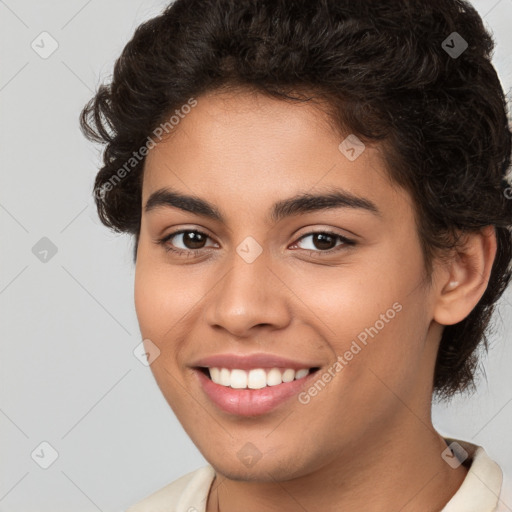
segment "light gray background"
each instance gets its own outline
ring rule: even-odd
[[[159,13],[168,1],[158,0],[57,0],[43,2],[10,0],[0,1],[0,161],[2,176],[0,191],[0,219],[3,241],[0,256],[1,365],[0,430],[1,439],[0,512],[120,511],[156,489],[205,463],[162,397],[149,370],[131,353],[141,340],[133,304],[132,241],[126,236],[113,234],[99,223],[90,190],[100,161],[100,149],[85,141],[78,128],[78,113],[97,87],[111,72],[113,63],[139,23]],[[478,393],[469,399],[457,399],[448,406],[434,406],[434,423],[442,434],[482,444],[509,477],[512,473],[512,445],[510,438],[512,419],[512,321],[512,296],[509,292],[501,302],[489,357],[483,360],[487,379],[481,378]],[[480,0],[473,2],[498,41],[494,59],[506,91],[512,87],[512,0]],[[47,469],[42,469],[30,455],[45,440],[58,451],[58,459]],[[60,47],[44,60],[30,46],[43,30],[49,32]],[[42,237],[48,237],[59,251],[44,264],[32,253],[32,248]],[[36,450],[35,460],[44,461],[50,450]]]

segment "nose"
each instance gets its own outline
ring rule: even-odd
[[[211,327],[224,329],[234,336],[239,337],[248,337],[254,335],[255,328],[265,328],[272,330],[285,328],[291,322],[291,307],[287,300],[292,294],[277,270],[269,268],[268,257],[263,253],[251,263],[246,261],[235,252],[221,279],[211,292],[205,313],[207,321]]]

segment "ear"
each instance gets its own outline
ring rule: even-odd
[[[436,280],[438,291],[434,311],[434,320],[442,325],[450,325],[458,323],[469,315],[483,295],[487,287],[497,248],[496,236],[494,226],[487,226],[479,231],[466,234],[463,246],[459,248],[454,256],[446,265],[442,273],[442,277]]]

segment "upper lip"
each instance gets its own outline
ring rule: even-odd
[[[225,354],[217,354],[199,359],[192,363],[191,366],[196,367],[211,367],[248,370],[256,368],[262,368],[266,369],[275,368],[288,368],[296,370],[314,368],[318,367],[321,365],[308,362],[294,360],[271,354],[261,353],[247,355],[233,354],[227,353]]]

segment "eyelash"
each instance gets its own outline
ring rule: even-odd
[[[197,256],[205,248],[199,249],[180,249],[171,247],[168,243],[171,239],[178,235],[191,232],[199,234],[207,238],[211,238],[206,233],[193,229],[185,229],[183,230],[179,230],[169,234],[162,238],[157,240],[158,244],[164,247],[167,252],[171,252],[180,256],[192,257]],[[324,234],[340,240],[343,243],[333,248],[324,251],[320,250],[313,250],[303,249],[311,254],[311,255],[323,257],[324,255],[328,256],[338,252],[349,246],[354,246],[358,243],[354,241],[336,233],[328,231],[314,231],[301,236],[293,245],[295,245],[300,241],[309,236],[317,234]]]

